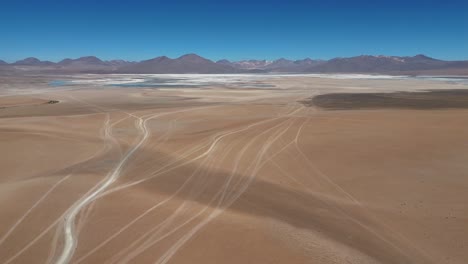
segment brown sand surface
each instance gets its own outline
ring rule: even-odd
[[[21,106],[0,108],[0,263],[315,263],[449,263],[464,264],[468,258],[468,109],[464,106],[466,93],[453,90],[467,87],[459,84],[421,80],[344,80],[298,76],[286,76],[264,80],[266,89],[210,86],[193,88],[132,88],[83,85],[52,88],[46,84],[55,77],[16,77],[1,78],[0,105]],[[426,94],[420,91],[441,89],[445,92]],[[443,99],[445,107],[430,107]],[[51,100],[58,100],[58,104],[46,104]]]

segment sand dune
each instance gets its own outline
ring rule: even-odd
[[[122,76],[90,76],[32,77],[3,77],[4,89],[0,97],[0,105],[17,106],[0,109],[0,209],[0,263],[328,263],[464,263],[468,257],[467,192],[468,146],[466,142],[468,109],[451,93],[454,89],[467,88],[464,83],[405,78],[331,78],[303,75],[247,78],[245,83],[239,83],[240,74],[223,87],[195,75],[195,81],[204,85],[191,88],[111,87],[103,85]],[[424,90],[443,90],[444,107],[431,107],[438,100],[437,93],[422,101],[423,107],[404,107],[407,101],[382,101],[381,97],[391,92],[411,92]],[[48,83],[56,79],[66,79],[75,85],[51,88]],[[413,95],[409,105],[419,104]],[[361,96],[366,91],[380,96]],[[329,92],[342,97],[330,97]],[[220,83],[224,77],[215,77]],[[46,104],[51,100],[60,103]]]

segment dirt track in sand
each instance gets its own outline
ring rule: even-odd
[[[204,89],[143,89],[75,87],[41,94],[35,90],[20,96],[1,96],[0,105],[35,100],[57,100],[61,103],[0,109],[0,209],[0,263],[461,263],[468,259],[467,190],[468,146],[466,142],[468,109],[416,109],[326,110],[300,102],[319,94],[330,93],[419,89],[460,88],[445,84],[422,81],[361,80],[336,80],[301,77],[289,77],[270,81],[277,89],[261,90],[208,88]]]

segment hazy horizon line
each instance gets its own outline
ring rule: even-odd
[[[291,61],[308,59],[317,60],[321,60],[326,61],[337,58],[348,58],[362,56],[370,56],[405,57],[412,57],[422,55],[432,58],[440,60],[451,61],[463,61],[468,60],[468,57],[456,59],[447,58],[443,58],[422,53],[408,55],[408,54],[399,55],[379,54],[358,54],[347,56],[337,56],[326,58],[315,58],[311,56],[299,57],[295,57],[293,58],[285,56],[280,56],[273,58],[230,58],[226,57],[218,58],[212,59],[214,58],[206,57],[194,52],[189,52],[180,55],[172,56],[162,54],[148,58],[138,59],[112,58],[108,58],[107,56],[104,58],[97,55],[90,54],[86,55],[69,56],[58,59],[51,59],[43,58],[39,56],[26,56],[21,58],[11,59],[4,59],[3,60],[1,56],[0,59],[10,64],[29,58],[35,58],[41,61],[47,61],[57,63],[66,59],[77,59],[85,57],[95,57],[103,61],[121,60],[129,62],[138,62],[152,59],[160,57],[167,57],[171,59],[176,59],[182,57],[186,55],[194,54],[209,60],[216,62],[220,60],[227,60],[231,62],[253,60],[260,60],[273,61],[282,59],[293,60]]]

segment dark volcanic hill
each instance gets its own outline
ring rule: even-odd
[[[86,56],[75,59],[71,59],[67,58],[57,63],[58,67],[57,70],[63,72],[68,72],[91,73],[111,73],[126,65],[130,65],[132,63],[121,60],[104,61],[94,56]]]
[[[165,56],[157,57],[156,58],[139,62],[132,65],[127,65],[119,69],[118,72],[123,73],[232,73],[237,72],[236,69],[229,65],[217,64],[212,61],[199,56],[195,54],[187,54],[175,59],[172,59]]]
[[[97,65],[103,66],[107,66],[107,64],[98,58],[94,56],[84,56],[86,57],[81,57],[77,59],[65,59],[59,62],[58,65],[62,66],[81,65],[92,65],[99,66]]]
[[[30,57],[25,59],[17,61],[14,63],[12,63],[12,65],[19,66],[50,66],[55,64],[55,63],[48,61],[42,61],[38,59],[33,57]]]
[[[6,61],[0,60],[0,65],[8,65],[8,63],[4,62]]]

